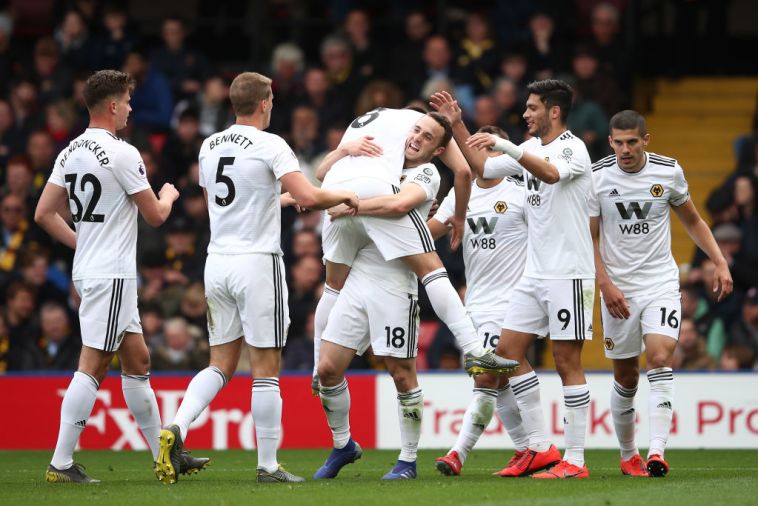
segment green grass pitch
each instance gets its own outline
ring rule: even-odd
[[[405,482],[382,482],[378,479],[390,469],[397,457],[397,451],[367,450],[360,461],[344,468],[337,479],[296,485],[284,484],[256,485],[255,480],[255,452],[235,451],[193,452],[212,457],[212,465],[200,474],[181,478],[177,484],[168,487],[158,482],[152,473],[149,455],[145,452],[86,451],[77,453],[77,460],[85,465],[92,476],[103,481],[98,485],[48,484],[44,482],[44,472],[52,452],[0,452],[0,505],[44,504],[84,506],[89,504],[141,506],[164,505],[254,505],[269,506],[350,504],[359,506],[400,504],[407,505],[498,505],[503,504],[536,505],[709,505],[758,505],[758,451],[696,450],[671,450],[666,454],[672,470],[665,479],[624,477],[618,471],[618,451],[588,451],[587,458],[591,479],[543,482],[526,478],[508,480],[490,475],[501,468],[510,454],[489,450],[473,451],[460,477],[443,477],[435,471],[433,461],[441,452],[428,450],[419,452],[419,479]],[[291,472],[310,478],[328,453],[324,450],[281,450],[279,458]]]

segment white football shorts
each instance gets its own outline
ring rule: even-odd
[[[86,346],[108,352],[117,352],[126,332],[142,334],[142,330],[137,303],[137,279],[115,278],[117,279],[86,279],[74,281],[74,286],[81,299],[79,314],[82,342]]]
[[[244,336],[246,343],[257,348],[281,348],[285,346],[290,321],[288,307],[288,292],[285,277],[284,265],[280,255],[264,253],[251,253],[234,255],[208,254],[205,269],[205,287],[208,309],[208,328],[210,345],[214,346],[231,342]]]
[[[499,341],[502,325],[504,310],[497,311],[472,311],[468,313],[480,339],[481,344],[485,350],[495,350]]]
[[[591,340],[595,285],[595,279],[544,279],[522,276],[513,291],[505,311],[505,318],[501,327],[510,330],[538,335],[543,337],[549,335],[552,340]]]
[[[418,350],[419,308],[417,296],[410,294],[401,294],[396,291],[387,290],[380,285],[361,278],[360,273],[352,272],[348,278],[330,314],[322,339],[354,350],[361,356],[371,344],[374,355],[401,358],[415,358]]]
[[[679,290],[672,290],[650,296],[631,297],[626,299],[630,306],[630,317],[626,319],[614,318],[609,312],[601,296],[601,313],[603,325],[605,356],[611,359],[624,359],[638,356],[645,350],[644,337],[649,334],[664,335],[678,341],[681,318],[681,296]]]

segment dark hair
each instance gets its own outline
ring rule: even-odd
[[[623,130],[632,130],[636,129],[642,137],[647,134],[646,121],[642,115],[633,110],[624,110],[617,113],[610,119],[609,126],[609,132],[614,129]]]
[[[102,70],[96,72],[87,79],[84,86],[83,95],[86,106],[91,111],[99,106],[102,102],[115,95],[120,95],[124,93],[129,92],[134,89],[134,80],[126,73],[114,70]]]
[[[573,90],[569,84],[562,80],[548,79],[547,80],[535,81],[528,84],[527,90],[529,94],[538,95],[543,103],[549,108],[556,106],[560,108],[560,114],[561,122],[565,124],[567,120],[571,108],[573,96]]]
[[[440,125],[443,127],[444,131],[443,137],[438,146],[447,146],[453,136],[452,126],[448,119],[440,113],[436,112],[430,112],[426,114],[436,121]]]
[[[37,294],[37,291],[35,287],[29,283],[25,281],[20,280],[12,282],[6,290],[6,300],[13,299],[20,292],[24,291],[36,298]]]
[[[487,133],[496,135],[504,139],[509,140],[509,135],[501,128],[497,126],[491,125],[485,125],[480,127],[477,132],[482,133]]]

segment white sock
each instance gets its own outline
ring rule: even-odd
[[[138,425],[150,449],[154,461],[157,460],[159,448],[159,438],[161,427],[160,413],[154,392],[150,384],[149,375],[130,375],[122,374],[122,391],[128,408]]]
[[[663,367],[646,372],[650,386],[649,409],[650,441],[649,445],[648,456],[657,454],[663,457],[668,437],[670,432],[673,415],[673,399],[674,389],[672,368]]]
[[[551,441],[546,434],[540,395],[539,382],[535,372],[531,371],[523,375],[510,377],[509,381],[518,406],[522,421],[523,427],[527,435],[529,443],[527,448],[540,452],[547,451],[551,445]]]
[[[202,412],[206,408],[228,381],[223,372],[219,369],[213,366],[209,366],[196,374],[189,384],[172,423],[177,425],[180,429],[182,441],[186,440],[187,433],[190,425]]]
[[[627,388],[615,381],[611,392],[611,412],[615,429],[619,444],[622,460],[628,460],[639,453],[635,440],[635,421],[636,415],[634,403],[637,387],[631,388]]]
[[[459,347],[466,353],[474,353],[477,357],[484,353],[483,347],[480,342],[472,322],[467,314],[458,294],[451,284],[445,269],[441,268],[429,273],[421,279],[435,313],[450,330],[453,334]]]
[[[496,405],[496,410],[498,415],[514,444],[517,451],[525,451],[528,447],[529,439],[523,424],[516,399],[509,383],[506,386],[498,390]]]
[[[464,415],[462,425],[455,444],[452,449],[458,453],[461,463],[464,463],[468,454],[473,448],[492,418],[498,393],[496,389],[480,388],[474,388],[473,393],[473,397]]]
[[[343,379],[343,381],[334,387],[324,387],[323,385],[320,389],[320,398],[328,423],[333,435],[334,447],[339,449],[345,447],[351,437],[349,420],[350,402],[350,395],[346,379]]]
[[[586,431],[590,400],[589,390],[587,384],[563,386],[565,410],[564,423],[565,450],[563,460],[579,467],[584,467],[584,450],[586,435]]]
[[[59,434],[51,463],[54,468],[61,470],[70,468],[73,464],[73,454],[80,435],[85,426],[93,408],[96,399],[96,395],[99,385],[95,378],[85,373],[76,371],[67,389],[62,402]]]
[[[415,462],[417,458],[417,450],[421,432],[423,409],[423,391],[418,387],[410,391],[402,393],[398,392],[398,414],[400,425],[401,452],[398,459],[407,462]]]
[[[316,307],[314,317],[314,364],[313,375],[317,375],[321,337],[327,324],[329,315],[333,307],[336,302],[340,292],[325,284],[322,295]]]
[[[281,429],[282,405],[278,378],[273,376],[268,378],[257,378],[253,379],[252,396],[252,416],[255,429],[258,454],[258,467],[272,473],[278,469],[277,452]]]

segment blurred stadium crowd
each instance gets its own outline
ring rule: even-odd
[[[128,72],[137,80],[129,126],[120,135],[140,149],[155,190],[168,180],[180,188],[181,199],[169,222],[158,231],[141,223],[138,256],[140,309],[145,338],[151,350],[154,370],[190,370],[205,367],[208,357],[203,269],[209,234],[206,206],[198,181],[197,154],[204,137],[234,122],[228,99],[228,84],[238,70],[224,65],[223,54],[206,54],[188,41],[200,39],[188,20],[173,16],[164,18],[157,38],[144,35],[124,4],[83,0],[57,3],[52,11],[54,31],[26,38],[11,9],[0,13],[0,362],[0,371],[76,370],[79,347],[76,294],[69,279],[73,252],[51,241],[33,222],[34,207],[57,153],[86,127],[87,117],[81,94],[84,79],[95,69],[112,68]],[[462,10],[441,31],[435,9],[408,10],[391,38],[375,34],[370,10],[353,9],[350,2],[324,2],[342,7],[342,15],[316,48],[286,41],[274,46],[267,64],[253,69],[273,77],[275,103],[270,130],[286,138],[310,179],[321,158],[338,144],[346,125],[356,116],[377,107],[400,107],[446,89],[457,97],[472,129],[489,124],[501,126],[516,143],[524,141],[523,105],[528,81],[557,76],[574,84],[577,101],[569,119],[570,129],[585,141],[594,161],[608,154],[608,117],[631,104],[633,67],[622,30],[623,2],[551,2],[553,9],[539,10],[534,2],[515,1],[487,10]],[[708,198],[707,209],[715,235],[731,265],[737,292],[719,304],[708,287],[713,266],[696,253],[684,278],[680,345],[676,355],[678,368],[753,369],[758,351],[758,224],[756,219],[758,123],[754,133],[738,141],[739,163],[733,176]],[[320,259],[320,213],[283,210],[283,242],[288,278],[291,325],[283,362],[286,370],[311,370],[313,313],[322,288],[323,268]],[[459,357],[451,336],[425,311],[418,368],[459,368]],[[465,291],[461,256],[439,241],[438,248],[452,278]],[[572,10],[576,23],[562,23],[565,7]],[[354,367],[373,367],[371,356],[356,361]],[[440,193],[446,193],[451,182],[448,176]]]

